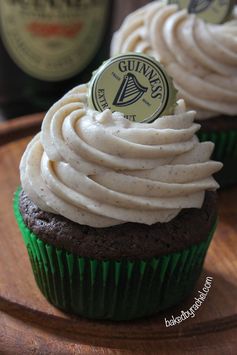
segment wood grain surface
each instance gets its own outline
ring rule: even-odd
[[[109,354],[217,354],[237,354],[237,348],[237,237],[237,211],[236,207],[237,187],[220,192],[220,219],[217,231],[208,253],[204,269],[197,286],[191,297],[178,307],[153,317],[132,322],[113,322],[91,321],[63,313],[48,303],[41,294],[35,283],[25,247],[13,216],[12,203],[13,194],[19,183],[18,167],[21,156],[30,138],[25,132],[35,133],[39,128],[43,114],[15,120],[0,126],[0,189],[1,193],[0,214],[0,354]],[[178,316],[182,310],[186,311],[194,302],[194,297],[198,297],[198,291],[203,288],[206,276],[213,276],[212,286],[206,299],[196,313],[195,317],[187,319],[180,324],[172,327],[166,327],[164,319]]]
[[[60,312],[46,301],[36,286],[33,276],[25,247],[13,216],[12,203],[13,194],[19,183],[19,177],[18,168],[21,155],[30,139],[30,135],[35,134],[39,129],[42,118],[42,114],[20,118],[0,125],[0,307],[0,354],[105,354],[172,354],[235,355],[237,351],[237,210],[237,187],[220,192],[220,219],[217,231],[208,253],[203,272],[196,288],[191,297],[178,307],[172,309],[157,316],[132,322],[121,323],[90,321]],[[213,276],[213,284],[205,301],[196,313],[195,318],[190,318],[178,325],[166,328],[164,320],[180,314],[181,310],[187,310],[194,302],[194,298],[203,287],[206,276]],[[147,0],[116,0],[113,16],[113,31],[118,29],[124,17],[133,10],[147,3]]]

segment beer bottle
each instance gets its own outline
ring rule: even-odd
[[[75,85],[88,81],[91,76],[91,72],[100,65],[103,60],[108,56],[109,49],[111,14],[113,1],[109,0],[0,0],[0,23],[1,27],[0,40],[0,115],[9,118],[37,111],[47,110],[49,106]]]

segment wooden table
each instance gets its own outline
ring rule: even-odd
[[[1,194],[0,203],[0,354],[115,354],[194,354],[233,355],[237,353],[237,213],[236,205],[237,195],[237,188],[233,188],[220,193],[220,222],[215,237],[208,254],[203,273],[192,296],[181,305],[155,317],[128,323],[94,322],[64,314],[49,304],[40,293],[34,281],[26,251],[15,221],[12,210],[12,196],[14,191],[19,183],[18,167],[20,158],[31,135],[38,131],[42,120],[42,114],[10,121],[0,125],[0,190]],[[177,316],[181,310],[187,310],[193,303],[193,299],[202,288],[204,284],[206,276],[213,276],[213,283],[208,297],[197,312],[195,318],[189,319],[177,326],[165,328],[164,318],[170,319],[172,315]],[[113,30],[117,30],[126,14],[148,2],[144,0],[116,0],[113,18]]]
[[[43,114],[33,116],[11,121],[0,125],[0,186],[1,192],[0,217],[0,354],[106,354],[211,354],[216,355],[237,354],[237,211],[236,207],[237,193],[237,187],[220,192],[220,222],[214,240],[211,245],[202,275],[196,288],[191,297],[178,307],[172,309],[157,316],[142,320],[120,323],[91,321],[62,313],[47,302],[39,291],[34,281],[26,250],[14,219],[12,208],[12,199],[13,193],[19,183],[18,167],[20,158],[32,134],[39,130]],[[180,314],[181,310],[188,310],[204,284],[206,276],[213,276],[212,286],[205,301],[196,313],[195,318],[190,318],[182,323],[173,327],[166,327],[164,320]]]

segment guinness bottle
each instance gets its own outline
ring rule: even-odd
[[[93,70],[98,67],[108,54],[109,48],[109,28],[113,1],[109,0],[0,0],[0,22],[1,26],[0,49],[0,115],[8,118],[38,111],[47,110],[49,106],[72,87],[89,79]]]

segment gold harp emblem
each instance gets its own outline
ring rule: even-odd
[[[188,12],[191,13],[199,13],[204,11],[212,4],[213,0],[191,0],[188,7]]]
[[[148,88],[141,85],[138,81],[134,74],[130,73],[126,74],[119,89],[113,102],[113,105],[121,107],[123,106],[127,106],[132,104],[139,100],[142,96],[147,90]]]

